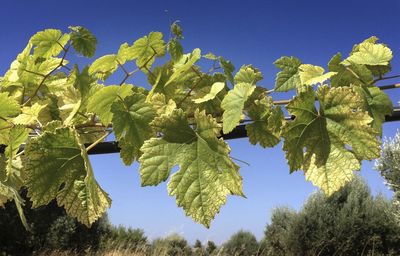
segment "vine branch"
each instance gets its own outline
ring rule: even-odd
[[[59,68],[63,66],[64,66],[63,63],[69,50],[69,45],[64,51],[64,53],[60,62],[57,66],[44,76],[42,80],[39,84],[34,92],[28,99],[24,104],[23,102],[23,106],[25,106],[35,97],[46,80],[51,74]]]

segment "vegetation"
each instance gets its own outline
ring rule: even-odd
[[[394,194],[394,201],[393,199],[394,206],[397,210],[396,215],[400,224],[400,132],[398,131],[394,139],[386,139],[383,145],[381,157],[376,161],[376,168],[381,174],[384,178],[389,188],[393,190]]]
[[[376,255],[400,255],[400,227],[395,218],[395,210],[391,202],[380,195],[373,197],[365,183],[359,179],[356,179],[330,197],[326,197],[321,193],[316,193],[311,196],[300,211],[296,212],[287,208],[279,208],[274,211],[270,224],[265,228],[265,239],[268,255]]]
[[[239,166],[230,156],[230,147],[222,138],[241,125],[245,128],[251,144],[258,144],[264,147],[273,147],[282,141],[290,172],[303,170],[307,179],[323,190],[326,195],[331,195],[352,179],[355,171],[360,169],[362,161],[379,158],[382,123],[392,110],[392,103],[387,95],[376,86],[378,81],[398,76],[385,76],[391,69],[392,51],[374,36],[354,46],[349,56],[344,57],[339,53],[332,57],[327,66],[327,72],[323,67],[304,63],[294,57],[283,56],[274,62],[278,69],[274,89],[261,86],[263,76],[260,70],[251,65],[244,65],[237,69],[229,60],[211,53],[204,54],[198,47],[185,53],[181,43],[183,38],[181,26],[174,22],[169,40],[165,41],[162,32],[151,32],[131,44],[123,43],[115,53],[99,57],[82,69],[67,60],[72,52],[89,58],[94,57],[98,39],[87,29],[80,26],[70,27],[66,32],[56,29],[47,29],[34,34],[0,80],[0,143],[3,149],[0,155],[0,206],[11,200],[15,202],[23,223],[29,228],[21,210],[24,200],[17,195],[22,187],[27,188],[31,208],[39,208],[53,201],[86,226],[90,226],[104,214],[111,204],[111,199],[95,180],[88,153],[113,132],[121,150],[121,159],[127,166],[138,160],[142,186],[158,185],[169,178],[168,193],[176,198],[177,205],[196,221],[208,227],[229,195],[244,196]],[[140,87],[130,84],[131,80],[138,71],[147,76],[148,86]],[[294,97],[290,100],[274,101],[271,95],[290,91]],[[286,123],[281,105],[285,106],[290,116],[295,116],[295,120]],[[109,84],[108,80],[112,75],[116,80],[118,73],[123,75],[118,84]],[[173,166],[179,166],[179,170],[171,175]],[[200,59],[209,63],[200,66]]]
[[[32,228],[31,233],[25,230],[18,218],[15,204],[8,202],[5,208],[0,210],[0,255],[29,255],[33,254],[42,255],[110,255],[199,256],[234,256],[325,255],[400,255],[400,224],[396,220],[396,206],[380,195],[373,197],[365,183],[361,179],[356,179],[330,197],[326,197],[323,193],[319,192],[312,195],[299,212],[283,207],[275,209],[270,222],[265,229],[265,236],[259,243],[251,232],[241,230],[231,236],[229,240],[219,247],[212,241],[208,241],[203,245],[199,239],[192,246],[181,236],[175,234],[149,241],[143,230],[121,227],[114,227],[109,223],[106,215],[89,228],[68,216],[63,208],[59,207],[54,201],[47,206],[32,210],[29,205],[25,206],[26,216]]]
[[[259,249],[259,245],[256,238],[251,232],[241,230],[236,233],[232,235],[230,239],[223,245],[223,253],[224,253],[228,255],[235,255],[248,256],[255,255],[258,253]]]

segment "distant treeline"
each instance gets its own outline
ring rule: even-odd
[[[285,207],[276,208],[273,212],[271,222],[266,226],[264,238],[259,242],[251,232],[241,230],[233,235],[227,242],[220,246],[211,241],[203,244],[198,240],[191,246],[182,236],[174,235],[149,241],[143,230],[112,226],[105,215],[89,229],[66,215],[64,210],[54,203],[31,211],[28,205],[25,210],[27,219],[31,226],[31,232],[27,232],[21,224],[14,203],[8,203],[4,209],[0,209],[0,255],[64,255],[71,255],[75,254],[80,255],[171,255],[175,256],[184,255],[235,255],[240,256],[260,255],[286,256],[312,255],[400,255],[400,226],[396,219],[396,210],[392,202],[379,195],[374,198],[365,183],[358,178],[327,199],[322,193],[316,193],[311,196],[299,212]]]

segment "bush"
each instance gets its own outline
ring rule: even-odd
[[[400,133],[397,131],[395,138],[391,139],[386,139],[383,144],[381,156],[376,162],[375,167],[386,181],[386,185],[394,192],[393,202],[396,209],[396,213],[398,222],[400,223]]]
[[[274,211],[271,220],[271,224],[267,225],[265,232],[265,238],[268,255],[365,255],[372,252],[388,255],[400,255],[400,226],[396,223],[392,204],[382,196],[372,197],[368,188],[364,182],[358,178],[328,198],[321,193],[317,193],[311,196],[303,207],[301,211],[297,213],[286,208],[279,208]]]
[[[188,256],[192,255],[192,251],[190,246],[189,246],[187,241],[181,236],[177,234],[173,234],[164,238],[159,238],[153,241],[152,252],[153,250],[153,255],[158,255],[179,256]]]
[[[241,230],[239,231],[233,235],[231,237],[223,246],[223,251],[226,255],[247,256],[256,255],[258,254],[259,246],[257,241],[255,237],[251,232]]]
[[[68,216],[63,208],[57,206],[56,202],[54,201],[47,205],[35,209],[31,209],[31,204],[26,196],[26,192],[22,191],[22,197],[27,201],[23,209],[32,232],[28,232],[22,225],[14,202],[7,202],[4,208],[0,208],[0,253],[15,255],[31,255],[33,252],[46,249],[71,250],[82,252],[88,248],[96,251],[98,247],[103,236],[110,232],[110,225],[106,216],[100,219],[89,228],[80,223],[75,219]]]

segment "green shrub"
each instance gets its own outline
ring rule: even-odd
[[[271,220],[271,224],[267,225],[265,232],[265,238],[268,255],[366,255],[373,253],[400,255],[400,226],[396,223],[392,204],[382,196],[372,197],[368,188],[364,182],[358,178],[327,199],[322,193],[316,193],[310,197],[301,210],[297,213],[286,208],[279,208],[274,211]]]
[[[173,234],[163,238],[154,239],[152,247],[153,255],[158,255],[179,256],[188,256],[192,255],[192,251],[190,246],[189,246],[187,241],[181,236],[177,234]]]
[[[255,237],[251,232],[241,230],[239,231],[233,235],[231,237],[223,246],[223,253],[227,255],[243,256],[247,256],[258,255],[259,245]]]

